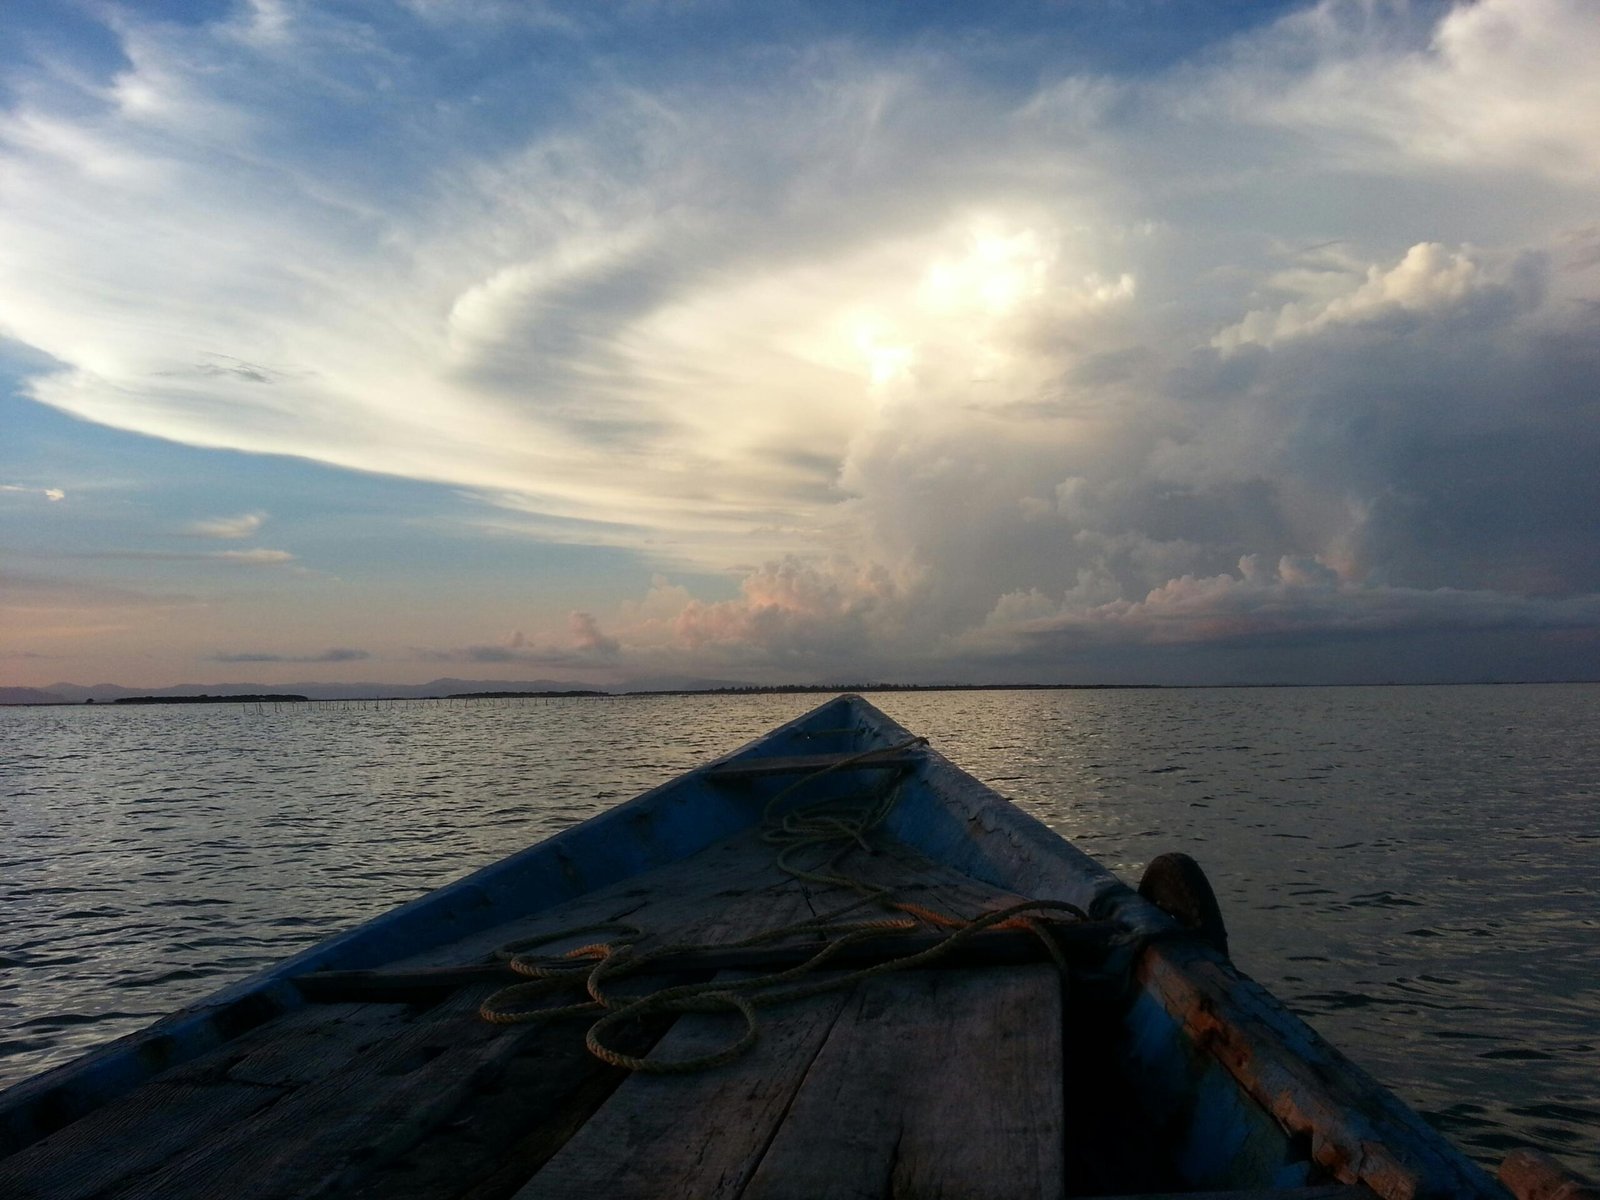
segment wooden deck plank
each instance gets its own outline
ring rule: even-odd
[[[663,939],[729,942],[754,931],[754,926],[733,929],[707,920],[707,912],[747,894],[760,893],[787,883],[810,895],[814,915],[859,899],[853,891],[797,883],[777,867],[772,848],[763,843],[755,830],[748,830],[696,854],[541,913],[510,920],[449,945],[385,964],[392,969],[481,962],[498,946],[577,925],[605,921],[630,921]],[[845,871],[870,884],[900,884],[906,898],[967,915],[1019,901],[1020,897],[949,868],[888,840],[876,854],[851,853],[842,865]]]
[[[468,1094],[492,1081],[483,1069],[507,1049],[503,1031],[478,1020],[475,1009],[488,989],[468,990],[339,1071],[295,1090],[265,1111],[229,1127],[217,1137],[178,1156],[116,1195],[164,1200],[210,1197],[310,1197],[343,1186],[350,1166],[380,1161],[399,1153],[427,1129],[447,1118]]]
[[[750,1053],[734,1063],[693,1075],[634,1075],[515,1196],[516,1200],[653,1200],[660,1197],[692,1197],[698,1200],[721,1200],[739,1196],[812,1060],[846,1001],[847,993],[841,990],[776,1010],[763,1010],[760,1040]],[[739,1033],[738,1019],[691,1014],[680,1019],[654,1053],[678,1059],[716,1051]]]
[[[742,758],[718,764],[707,769],[705,777],[718,783],[783,775],[804,775],[839,768],[851,771],[870,770],[874,771],[899,770],[916,764],[920,756],[914,751],[907,750],[891,751],[885,750],[863,759],[861,751],[785,756],[769,756]]]
[[[365,1179],[341,1194],[341,1200],[500,1200],[511,1195],[571,1137],[630,1074],[594,1058],[582,1042],[583,1022],[570,1022],[549,1026],[544,1034],[527,1036],[503,1062],[504,1074],[444,1124],[387,1163],[375,1165]],[[630,1054],[647,1054],[671,1024],[668,1017],[625,1031],[614,1042]],[[662,983],[687,982],[682,976]]]
[[[871,885],[896,888],[892,899],[911,901],[953,915],[968,917],[1021,902],[1028,898],[976,879],[944,864],[939,863],[886,836],[880,835],[874,853],[854,851],[840,862],[839,871]]]
[[[895,973],[870,979],[858,987],[807,1073],[794,1102],[743,1195],[748,1200],[800,1200],[823,1195],[840,1200],[879,1200],[884,1197],[958,1197],[968,1200],[1061,1195],[1063,1187],[1061,977],[1052,966]]]
[[[1084,1200],[1373,1200],[1373,1193],[1361,1185],[1329,1184],[1302,1187],[1193,1192],[1127,1193],[1108,1194]]]
[[[396,969],[485,961],[494,950],[513,941],[540,936],[579,925],[607,921],[629,921],[661,937],[675,937],[684,929],[705,919],[708,906],[794,882],[777,868],[772,851],[751,830],[719,843],[684,860],[666,865],[537,914],[516,918],[467,936],[454,943],[385,964]]]
[[[275,1088],[218,1082],[201,1084],[156,1082],[96,1110],[92,1124],[75,1123],[0,1162],[0,1194],[11,1200],[87,1200],[153,1169],[202,1140],[273,1103],[282,1093]]]
[[[792,1096],[803,1070],[845,1001],[843,992],[779,1009],[761,1011],[761,1039],[746,1057],[718,1069],[682,1076],[632,1074],[516,1196],[521,1197],[651,1197],[665,1195],[709,1197],[736,1195]],[[696,920],[680,924],[673,936],[704,941],[730,941],[814,915],[806,890],[786,877],[759,893],[721,897]],[[678,1061],[717,1050],[740,1034],[739,1018],[692,1014],[680,1018],[651,1054]]]
[[[472,966],[456,966],[399,972],[363,970],[313,973],[295,982],[311,999],[323,1002],[431,1002],[473,983],[514,983],[520,978],[506,963]],[[769,945],[717,947],[701,946],[666,955],[650,964],[660,972],[775,971],[797,967],[828,947],[834,939],[806,934]],[[1034,932],[996,927],[984,930],[950,947],[946,954],[925,964],[929,968],[1020,965],[1051,960],[1052,956]],[[877,935],[843,945],[827,960],[830,968],[863,968],[922,953],[940,945],[951,936],[947,929],[886,929]],[[1058,922],[1046,917],[1041,921],[1062,953],[1084,962],[1099,960],[1122,931],[1110,922]]]
[[[636,1076],[628,1080],[517,1196],[522,1197],[736,1196],[747,1185],[817,1052],[848,1000],[843,992],[775,1010],[762,1010],[762,1039],[744,1060],[692,1076]],[[949,911],[981,911],[1014,900],[1009,894],[952,872],[902,848],[889,848],[866,863],[845,863],[852,875],[905,884],[919,900]],[[680,928],[679,936],[713,942],[734,940],[759,930],[830,910],[857,898],[854,892],[808,884],[803,890],[809,905],[802,909],[795,884],[772,886],[765,907],[737,905]],[[683,1017],[657,1048],[656,1055],[676,1059],[715,1049],[737,1034],[737,1021],[707,1016]],[[1041,967],[1053,1016],[1044,1018],[1056,1038],[1052,1070],[1044,1073],[1054,1080],[1053,1134],[1059,1186],[1060,1052],[1059,982],[1055,970]],[[950,904],[931,903],[935,896]]]
[[[550,1026],[548,1035],[506,1059],[506,1073],[491,1092],[473,1098],[448,1122],[346,1194],[353,1200],[441,1200],[445,1197],[501,1200],[517,1190],[573,1137],[620,1086],[632,1087],[638,1078],[600,1063],[582,1045],[584,1021]],[[640,911],[641,922],[666,929],[671,937],[719,942],[741,938],[776,923],[809,918],[811,910],[801,886],[765,865],[756,871],[701,873],[697,897],[677,896]],[[646,1031],[626,1030],[617,1040],[630,1053],[647,1054],[670,1022],[655,1022]],[[629,993],[658,981],[630,981],[620,986]],[[737,1028],[723,1023],[712,1036],[727,1036]]]
[[[227,1080],[288,1088],[302,1086],[330,1076],[374,1046],[400,1034],[417,1017],[417,1011],[407,1004],[342,1004],[320,1010],[299,1009],[220,1048],[217,1052],[175,1069],[161,1078],[183,1078],[211,1071],[213,1062],[224,1062]]]
[[[395,1034],[411,1015],[407,1005],[340,1005],[293,1012],[266,1026],[259,1026],[200,1058],[171,1069],[142,1088],[121,1097],[0,1162],[0,1196],[48,1196],[56,1200],[77,1200],[123,1185],[277,1102],[289,1089],[333,1074],[371,1045]]]

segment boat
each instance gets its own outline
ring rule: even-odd
[[[749,745],[212,995],[137,1032],[0,1094],[0,1196],[78,1200],[143,1197],[379,1197],[418,1200],[571,1197],[877,1197],[1246,1196],[1304,1200],[1581,1197],[1583,1184],[1535,1152],[1514,1152],[1493,1178],[1230,963],[1221,915],[1193,860],[1171,855],[1136,890],[857,696],[839,696]]]

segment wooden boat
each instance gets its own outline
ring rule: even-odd
[[[1216,926],[1168,899],[1182,924],[857,697],[844,696],[733,753],[0,1096],[0,1196],[21,1198],[346,1197],[1002,1197],[1201,1194],[1274,1197],[1536,1197],[1579,1186],[1533,1155],[1513,1156],[1497,1183],[1228,962]],[[588,1034],[613,1063],[586,1048],[587,1017],[496,1024],[482,1018],[563,1001],[503,994],[515,976],[494,950],[556,936],[521,961],[591,975],[602,949],[553,960],[545,953],[598,940],[615,946],[602,994],[681,988]],[[776,975],[752,1013],[760,1034],[748,1049],[736,989]],[[973,918],[1032,902],[1009,921]],[[773,988],[806,995],[765,1004]]]

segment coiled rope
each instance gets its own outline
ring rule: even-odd
[[[900,795],[897,777],[876,791],[826,799],[778,813],[785,800],[822,776],[927,742],[921,737],[844,758],[781,788],[766,804],[761,823],[761,840],[777,848],[777,865],[794,879],[856,891],[861,898],[823,916],[767,930],[731,943],[676,942],[640,951],[646,931],[626,922],[606,922],[576,927],[504,945],[496,955],[530,981],[505,987],[483,1001],[479,1016],[494,1024],[514,1024],[600,1013],[584,1038],[590,1053],[613,1066],[654,1074],[685,1074],[709,1069],[741,1058],[759,1039],[757,1010],[849,987],[874,976],[930,964],[985,930],[1025,927],[1037,936],[1061,971],[1068,969],[1064,955],[1038,919],[1047,912],[1087,920],[1082,909],[1062,901],[1027,901],[967,919],[890,898],[896,889],[863,881],[840,870],[840,860],[857,848],[872,852],[869,836],[886,821]],[[743,979],[691,983],[631,996],[611,992],[611,985],[662,960],[705,951],[751,948],[805,935],[826,940],[816,953],[792,968]],[[619,1026],[654,1014],[738,1012],[745,1024],[738,1038],[719,1050],[680,1060],[636,1057],[608,1045],[605,1037]],[[804,980],[847,947],[868,939],[917,930],[926,924],[950,931],[948,936],[921,951],[822,979]],[[615,935],[554,956],[534,953],[541,946],[590,933]],[[588,999],[562,1005],[537,1007],[538,1001],[581,985]],[[872,903],[895,915],[849,922],[839,918]],[[798,865],[797,856],[822,848],[822,862],[809,867]]]

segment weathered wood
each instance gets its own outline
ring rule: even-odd
[[[1581,1178],[1548,1155],[1529,1149],[1519,1149],[1507,1154],[1498,1171],[1498,1178],[1511,1192],[1517,1200],[1600,1200],[1600,1189]]]
[[[709,919],[721,921],[731,902],[752,896],[763,896],[757,911],[775,887],[802,893],[800,885],[776,867],[771,851],[748,831],[686,859],[533,916],[515,919],[465,937],[456,943],[403,958],[383,968],[308,973],[291,980],[307,996],[321,1001],[354,990],[375,998],[389,988],[401,994],[438,988],[447,991],[473,982],[516,981],[502,961],[491,956],[500,947],[593,924],[626,922],[644,930],[656,941],[686,940],[690,928]],[[582,934],[547,948],[550,953],[607,937],[606,932]],[[737,940],[724,933],[719,940]]]
[[[385,1000],[402,1002],[417,999],[439,998],[467,985],[489,983],[511,984],[520,978],[507,963],[498,962],[458,966],[423,968],[407,971],[366,970],[317,972],[295,978],[292,982],[311,1002],[330,1003]]]
[[[1372,1200],[1372,1192],[1358,1185],[1332,1184],[1282,1189],[1275,1188],[1219,1191],[1143,1193],[1108,1195],[1087,1200]]]
[[[116,1195],[166,1200],[226,1195],[241,1200],[246,1197],[311,1197],[349,1186],[361,1169],[370,1169],[405,1150],[425,1132],[446,1120],[468,1095],[493,1081],[495,1060],[513,1050],[516,1037],[477,1019],[476,1008],[487,989],[469,990],[340,1071],[298,1089],[258,1115],[230,1126],[215,1138],[184,1153]]]
[[[756,1149],[766,1144],[807,1063],[845,1000],[843,992],[779,1009],[762,1010],[761,1038],[749,1054],[726,1067],[687,1076],[632,1075],[517,1195],[521,1197],[640,1197],[676,1194],[710,1197],[736,1194],[753,1164],[732,1162],[735,1143]],[[739,940],[763,929],[810,918],[815,913],[805,890],[786,877],[762,890],[701,901],[698,918],[678,924],[672,938],[707,942]],[[739,1018],[691,1014],[679,1019],[651,1055],[679,1061],[719,1049],[740,1034]],[[714,1153],[698,1158],[684,1149],[693,1143]]]
[[[921,905],[952,916],[968,918],[1023,902],[1031,897],[979,880],[945,864],[940,863],[888,836],[879,835],[872,853],[854,849],[840,861],[836,869],[870,886],[893,889],[887,899],[889,903],[907,902]]]
[[[532,916],[519,918],[473,933],[450,945],[395,960],[380,971],[433,970],[445,963],[460,967],[465,978],[476,979],[471,971],[489,966],[490,951],[509,943],[591,923],[625,920],[647,930],[658,940],[689,940],[697,923],[724,920],[731,901],[752,894],[766,895],[773,888],[799,889],[811,898],[811,916],[860,899],[853,891],[799,883],[778,868],[772,851],[753,829],[719,841],[696,854]],[[1015,894],[979,881],[888,840],[875,854],[852,853],[840,867],[868,884],[898,886],[896,895],[959,915],[969,916],[1021,900]],[[751,923],[738,930],[706,928],[692,935],[706,941],[733,941],[761,927]],[[768,911],[761,921],[774,924]],[[303,988],[306,975],[295,980]]]
[[[1173,941],[1148,947],[1137,968],[1139,983],[1158,999],[1192,1044],[1203,1047],[1228,1071],[1240,1088],[1292,1134],[1309,1139],[1312,1160],[1336,1181],[1363,1184],[1384,1200],[1415,1200],[1490,1195],[1473,1164],[1457,1159],[1447,1145],[1432,1135],[1420,1118],[1286,1012],[1260,986],[1206,948]]]
[[[384,970],[424,968],[445,964],[486,963],[496,949],[515,941],[544,936],[587,924],[622,921],[632,923],[660,938],[679,941],[683,929],[705,918],[709,909],[744,896],[782,886],[797,887],[793,880],[776,867],[771,849],[763,845],[755,832],[749,829],[685,858],[535,914],[515,918],[469,934],[448,945],[392,960]],[[567,948],[604,935],[591,935],[566,944]]]
[[[874,752],[870,757],[859,757],[863,752],[809,754],[796,756],[740,758],[718,764],[707,769],[705,777],[717,783],[784,775],[801,775],[836,769],[852,771],[865,770],[898,770],[915,765],[920,756],[914,750]]]
[[[268,1026],[259,1026],[200,1058],[171,1069],[141,1089],[121,1097],[0,1162],[0,1196],[49,1196],[56,1200],[72,1200],[95,1195],[147,1173],[278,1101],[289,1089],[333,1074],[373,1043],[394,1035],[411,1014],[404,1006],[347,1005],[291,1012]]]
[[[654,1200],[661,1197],[693,1197],[698,1200],[738,1197],[847,997],[843,990],[777,1009],[763,1010],[760,1040],[748,1054],[729,1065],[690,1075],[635,1075],[626,1082],[516,1196],[516,1200]],[[679,1060],[716,1051],[740,1034],[738,1017],[690,1015],[681,1018],[651,1056]]]
[[[130,1196],[199,1197],[221,1190],[226,1179],[230,1193],[250,1197],[308,1196],[346,1192],[379,1175],[397,1177],[405,1173],[387,1167],[404,1156],[439,1163],[447,1152],[432,1145],[446,1125],[487,1131],[497,1155],[513,1154],[531,1172],[571,1133],[565,1101],[573,1100],[580,1115],[602,1101],[619,1080],[583,1050],[581,1021],[501,1028],[477,1020],[476,1005],[493,987],[474,985],[336,1073],[289,1094],[268,1112],[222,1131],[211,1143],[190,1150],[126,1193]],[[658,916],[675,930],[710,941],[747,936],[770,921],[798,920],[811,914],[803,891],[795,882],[768,869],[747,869],[739,872],[707,870],[693,894],[651,891],[661,899],[639,911]],[[546,1073],[537,1087],[513,1101],[538,1128],[513,1149],[502,1123],[488,1117],[504,1087],[517,1059],[532,1056],[544,1062]],[[553,927],[585,922],[592,913],[554,914]],[[719,882],[733,884],[715,902],[706,898]],[[491,1174],[499,1164],[492,1155],[482,1168]],[[629,981],[626,990],[648,986],[650,981]]]
[[[506,1061],[504,1076],[449,1121],[401,1155],[375,1168],[363,1182],[342,1194],[341,1200],[499,1200],[510,1196],[573,1135],[628,1076],[628,1072],[598,1061],[581,1042],[581,1024],[553,1025],[544,1036],[525,1040]],[[648,1020],[619,1033],[616,1042],[628,1054],[646,1055],[672,1023],[670,1017]],[[664,984],[687,982],[682,977],[659,980]]]
[[[255,988],[229,987],[201,1004],[164,1018],[146,1029],[118,1038],[75,1063],[63,1065],[0,1093],[0,1160],[70,1125],[174,1066],[208,1053],[231,1040],[282,1015],[297,997],[286,984]]]
[[[214,1063],[225,1064],[225,1077],[232,1081],[291,1088],[313,1083],[337,1073],[368,1050],[401,1034],[417,1017],[416,1009],[406,1004],[351,1004],[314,1009],[299,1009],[193,1063],[175,1069],[162,1078],[182,1078],[212,1070]]]
[[[223,1082],[180,1084],[156,1082],[97,1109],[89,1121],[80,1121],[0,1161],[0,1194],[11,1200],[86,1200],[161,1165],[182,1151],[272,1104],[283,1093],[275,1088]]]
[[[487,982],[514,983],[524,978],[502,963],[400,971],[319,972],[293,980],[309,999],[321,1002],[398,1001],[432,997],[436,999],[466,985]],[[809,939],[767,947],[711,948],[652,959],[651,969],[661,972],[740,970],[777,971],[800,965],[825,949],[828,942]],[[1035,933],[1008,929],[990,929],[973,935],[927,965],[940,968],[1019,965],[1052,960],[1049,952]],[[878,965],[922,953],[949,939],[951,931],[916,930],[879,935],[847,944],[826,960],[829,967]],[[1067,923],[1045,919],[1040,924],[1070,962],[1098,962],[1118,928],[1108,923]]]
[[[1061,978],[1051,967],[1033,966],[976,971],[952,970],[889,974],[862,983],[831,1030],[743,1196],[748,1200],[800,1200],[823,1195],[840,1200],[898,1197],[993,1199],[1062,1195],[1062,1117]]]

